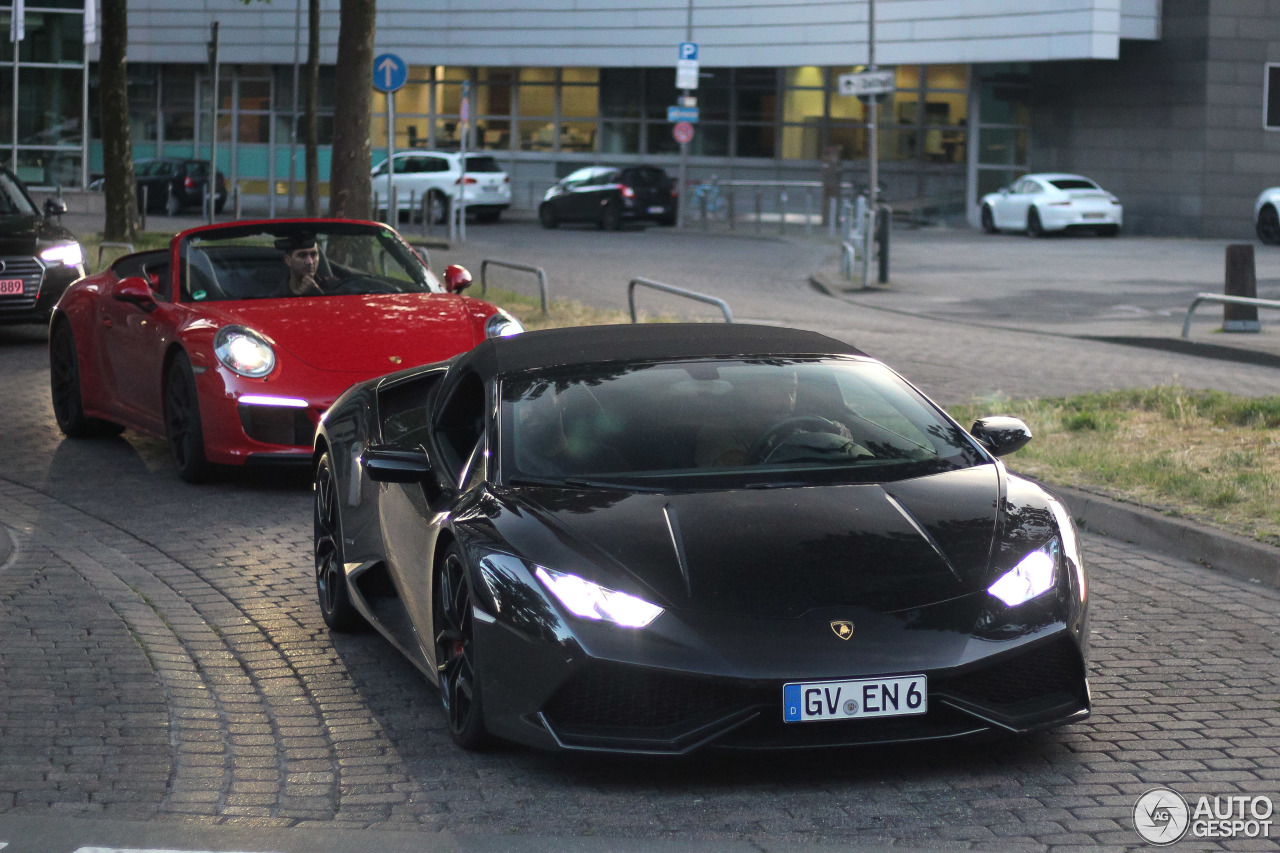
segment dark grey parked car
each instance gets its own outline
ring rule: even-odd
[[[162,211],[171,216],[176,215],[186,208],[201,208],[210,170],[208,161],[182,158],[147,158],[133,161],[139,208],[145,205],[148,212]],[[215,186],[215,212],[221,213],[225,206],[228,192],[225,176],[218,171]],[[92,190],[102,190],[102,179],[98,178],[89,185]]]
[[[573,172],[547,191],[539,208],[540,221],[545,228],[555,228],[560,222],[591,222],[606,230],[617,230],[623,221],[649,220],[664,225],[675,225],[679,192],[673,179],[661,169],[653,166],[633,166],[629,167],[589,167]]]
[[[9,170],[0,168],[0,324],[31,323],[47,323],[53,306],[71,283],[85,274],[82,248],[72,233],[54,219],[66,211],[66,203],[57,199],[48,199],[42,208],[38,207],[20,180]]]

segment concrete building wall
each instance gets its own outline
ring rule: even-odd
[[[1036,63],[1033,67],[1033,118],[1030,168],[1073,171],[1091,175],[1124,200],[1127,231],[1141,233],[1250,239],[1253,233],[1252,204],[1260,190],[1280,183],[1280,133],[1263,130],[1264,64],[1280,61],[1280,0],[1165,0],[1160,42],[1123,42],[1119,62]]]
[[[412,64],[499,66],[577,66],[602,67],[674,65],[676,45],[686,37],[687,0],[431,0],[379,0],[377,50],[398,52]],[[877,60],[884,64],[953,63],[1116,57],[1123,20],[1135,32],[1145,32],[1160,0],[877,0]],[[844,65],[867,61],[867,3],[847,0],[693,0],[693,40],[701,43],[701,62],[718,67]],[[131,62],[201,62],[211,20],[220,19],[224,62],[274,64],[292,62],[297,0],[244,4],[237,0],[129,0]],[[333,62],[337,34],[338,0],[323,0],[324,62]]]
[[[1032,73],[1032,129],[1029,167],[1033,170],[1069,171],[1089,175],[1120,197],[1125,206],[1125,228],[1131,234],[1200,235],[1206,226],[1201,217],[1206,201],[1206,94],[1210,37],[1207,17],[1212,0],[1165,0],[1160,42],[1124,42],[1117,62],[1035,63]]]

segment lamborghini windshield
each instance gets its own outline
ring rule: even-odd
[[[504,480],[511,484],[601,480],[641,484],[672,477],[693,488],[703,485],[693,480],[768,482],[870,481],[898,479],[966,467],[986,461],[970,439],[900,378],[879,363],[847,358],[778,358],[692,361],[555,368],[508,377],[502,382],[501,459]]]
[[[442,286],[415,251],[391,229],[374,224],[311,221],[256,224],[237,228],[217,228],[194,232],[185,238],[180,249],[183,300],[196,302],[259,299],[304,298],[351,295],[442,292]]]

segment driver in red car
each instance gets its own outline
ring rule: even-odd
[[[313,296],[324,295],[336,282],[336,278],[319,274],[320,253],[314,236],[305,232],[276,240],[275,246],[285,253],[283,259],[284,263],[287,268],[287,274],[277,291],[271,294],[271,298],[280,298],[293,296]]]

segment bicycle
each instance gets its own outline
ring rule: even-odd
[[[696,188],[693,195],[693,202],[701,220],[727,221],[729,213],[729,202],[727,196],[716,182],[714,176],[710,182],[699,184]]]

